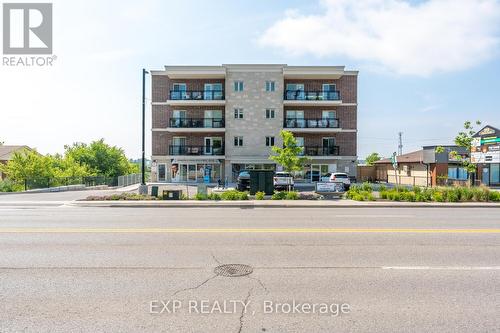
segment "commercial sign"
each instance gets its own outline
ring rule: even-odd
[[[344,192],[344,184],[341,182],[317,182],[316,185],[316,192],[321,193],[331,193]]]
[[[476,164],[481,163],[500,163],[500,151],[496,145],[496,150],[484,152],[472,152],[471,155],[471,162]]]

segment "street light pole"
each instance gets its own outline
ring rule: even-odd
[[[146,185],[145,176],[145,84],[146,74],[148,74],[148,72],[143,67],[142,76],[142,157],[141,170],[142,174],[141,185]]]

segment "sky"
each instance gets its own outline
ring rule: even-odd
[[[139,158],[141,151],[141,107],[142,69],[162,69],[164,65],[215,65],[235,63],[275,63],[293,65],[345,65],[346,69],[359,70],[358,85],[358,154],[361,160],[373,151],[387,157],[398,148],[398,132],[403,132],[403,152],[415,151],[425,145],[450,144],[465,120],[478,120],[500,128],[500,0],[439,0],[417,1],[389,0],[251,0],[175,1],[147,0],[139,1],[53,0],[54,47],[53,52],[57,57],[52,67],[9,67],[0,65],[0,140],[7,144],[24,144],[36,148],[43,153],[63,152],[65,144],[90,141],[103,138],[110,144],[122,147],[130,158]],[[150,156],[150,108],[148,104],[146,151]],[[150,90],[148,77],[147,95],[149,103]]]

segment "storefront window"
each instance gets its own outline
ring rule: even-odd
[[[491,180],[490,183],[495,185],[500,183],[500,164],[496,163],[498,164],[491,164],[490,172],[491,176]]]
[[[448,167],[448,179],[455,180],[467,180],[468,178],[468,174],[465,168],[459,167]]]

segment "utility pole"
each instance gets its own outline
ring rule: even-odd
[[[403,134],[402,132],[398,132],[399,140],[398,151],[398,155],[402,155],[403,154],[402,151],[403,147],[402,140],[402,134]]]
[[[146,185],[145,176],[145,92],[145,86],[146,74],[148,74],[148,72],[143,67],[142,74],[142,154],[141,171],[142,175],[141,180],[141,185],[144,186]]]

